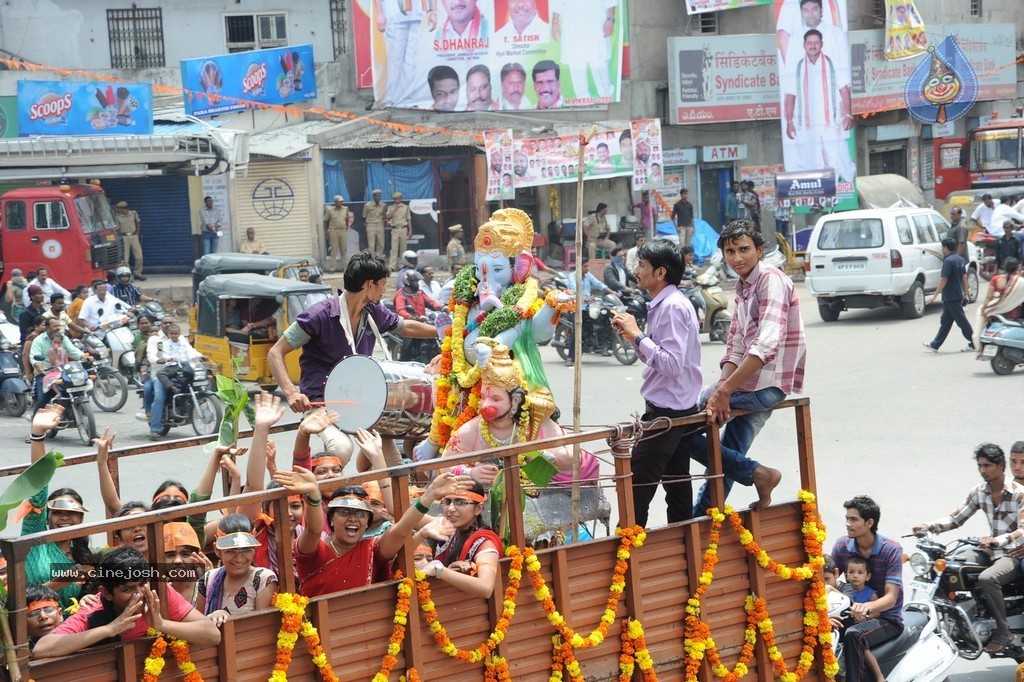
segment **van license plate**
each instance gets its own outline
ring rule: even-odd
[[[987,345],[983,347],[982,356],[986,358],[990,358],[995,357],[998,351],[998,346],[994,345]]]
[[[865,270],[865,263],[855,262],[853,263],[835,263],[834,267],[836,271],[861,271]]]

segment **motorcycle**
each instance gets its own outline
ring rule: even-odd
[[[223,408],[218,397],[209,390],[210,382],[207,370],[200,359],[194,358],[185,363],[175,363],[164,367],[171,369],[171,388],[164,403],[159,435],[166,435],[171,428],[191,424],[195,434],[201,436],[215,434],[220,426]],[[151,380],[157,381],[155,374]],[[140,398],[144,389],[140,389]]]
[[[73,343],[83,351],[91,356],[91,360],[83,361],[83,366],[96,376],[93,387],[92,399],[96,406],[106,412],[116,412],[124,406],[128,397],[128,382],[118,371],[111,366],[111,352],[102,340],[94,334],[88,334],[81,339],[73,340]]]
[[[998,273],[998,244],[999,238],[982,230],[972,236],[971,240],[981,253],[979,260],[980,267],[979,274],[985,281],[990,281],[993,276]]]
[[[719,283],[719,266],[713,264],[694,279],[693,287],[700,296],[694,296],[690,299],[694,304],[698,318],[701,333],[707,333],[711,341],[719,341],[725,344],[731,322],[731,314],[728,310],[728,302]]]
[[[980,547],[980,537],[961,538],[946,545],[939,542],[930,533],[918,533],[916,545],[917,550],[909,559],[910,568],[915,575],[908,590],[909,602],[934,605],[943,631],[961,658],[975,660],[981,656],[996,630],[995,620],[990,614],[982,593],[978,577],[988,566],[976,562],[962,550]],[[1024,582],[1019,580],[1002,587],[1003,597],[1013,642],[999,652],[987,654],[992,658],[1010,658],[1019,663],[1024,662],[1024,649],[1017,635],[1024,635]]]
[[[133,310],[134,315],[129,321],[129,328],[132,332],[133,340],[138,328],[138,320],[142,317],[148,317],[155,329],[159,327],[166,315],[164,309],[158,301],[150,301],[144,304],[136,305]],[[144,383],[138,372],[137,367],[140,359],[135,356],[134,344],[131,351],[122,353],[116,362],[116,368],[126,381],[137,389],[144,389]],[[160,292],[159,288],[156,293]]]
[[[584,314],[583,336],[581,345],[582,352],[606,355],[613,355],[622,365],[630,365],[636,362],[637,356],[633,345],[620,335],[611,323],[612,313],[635,312],[629,309],[616,294],[607,293],[599,300],[593,300]],[[569,359],[570,344],[574,343],[574,315],[565,314],[560,316],[551,343],[563,360]],[[633,306],[637,305],[634,299]]]
[[[20,360],[21,355],[7,336],[0,332],[0,400],[7,415],[14,417],[21,417],[28,408],[31,392],[30,387],[24,378],[24,370]]]
[[[59,430],[73,427],[77,428],[79,438],[83,445],[90,445],[97,435],[94,415],[89,403],[93,377],[79,360],[65,362],[61,367],[52,368],[43,373],[43,393],[53,390],[56,394],[49,403],[61,405],[64,409],[61,421],[57,428],[50,430],[46,436],[54,438]],[[44,361],[43,356],[35,356],[35,360]]]
[[[992,371],[999,375],[1009,375],[1017,365],[1024,364],[1024,319],[1012,319],[997,315],[988,321],[980,336],[981,349],[978,355],[979,360],[989,360]]]
[[[116,311],[100,318],[100,328],[104,333],[98,335],[110,351],[108,363],[112,368],[120,369],[124,366],[135,367],[134,340],[136,336],[129,325],[135,317],[135,313],[129,314],[125,311]]]
[[[387,346],[392,358],[406,362],[417,362],[425,365],[430,363],[441,351],[439,338],[404,338],[392,330],[384,333],[382,337]],[[437,327],[437,319],[441,311],[426,310],[426,322]],[[385,307],[394,312],[394,305],[393,300],[383,300]]]
[[[906,602],[903,612],[904,628],[900,635],[871,649],[887,682],[928,682],[945,679],[947,670],[957,658],[957,649],[940,626],[940,619],[935,607],[930,602]],[[845,618],[849,616],[851,601],[847,595],[837,591],[828,591],[829,617]],[[838,642],[835,647],[836,658],[842,660],[842,640],[837,637]]]

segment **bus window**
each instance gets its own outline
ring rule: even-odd
[[[6,206],[4,220],[4,224],[7,230],[14,231],[24,231],[26,228],[26,206],[24,202],[20,201],[9,201]]]
[[[975,132],[971,139],[971,163],[970,170],[979,171],[1020,168],[1020,129],[999,129],[997,130],[983,130]]]
[[[34,203],[35,230],[52,230],[67,229],[69,225],[68,217],[64,205],[63,201],[52,201]]]

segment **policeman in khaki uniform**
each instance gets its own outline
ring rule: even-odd
[[[116,204],[116,211],[115,216],[123,242],[125,263],[129,264],[130,256],[134,255],[135,261],[133,271],[135,278],[141,281],[147,279],[142,275],[143,269],[143,256],[139,234],[140,230],[140,220],[136,211],[128,209],[127,201],[121,201]]]
[[[384,229],[386,206],[381,200],[382,191],[375,188],[372,193],[373,201],[364,204],[362,215],[364,222],[367,236],[368,248],[370,252],[383,255],[385,246]]]
[[[344,269],[347,263],[347,252],[348,230],[355,218],[344,204],[344,198],[340,195],[334,195],[333,204],[326,209],[323,218],[324,225],[328,232],[329,243],[334,265],[331,271],[336,272],[340,269]]]
[[[402,202],[402,193],[396,191],[393,195],[394,203],[388,207],[386,214],[386,222],[391,228],[391,250],[389,259],[391,270],[398,270],[401,260],[401,254],[406,250],[408,242],[412,235],[411,216],[409,206]]]
[[[451,238],[446,247],[449,270],[453,276],[466,264],[466,251],[461,241],[463,234],[463,229],[460,223],[449,227]]]

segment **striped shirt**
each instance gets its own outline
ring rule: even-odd
[[[725,355],[719,365],[732,363],[738,367],[748,354],[758,357],[763,363],[761,370],[750,376],[737,390],[741,392],[751,392],[770,387],[780,388],[786,395],[801,392],[803,385],[806,344],[798,297],[791,279],[776,267],[759,262],[744,281],[737,282],[735,300],[735,313],[731,322]]]
[[[983,482],[971,490],[963,504],[946,517],[928,525],[931,532],[943,532],[959,527],[979,509],[985,513],[994,539],[997,545],[993,550],[994,559],[1004,555],[1010,550],[1024,545],[1024,486],[1013,481],[1004,481],[1001,503],[997,506],[993,503],[991,485]]]
[[[881,597],[885,592],[885,584],[895,584],[899,587],[896,603],[881,614],[892,620],[902,621],[903,593],[902,577],[903,563],[903,547],[897,542],[876,533],[868,560],[870,576],[867,585]],[[838,539],[832,549],[832,557],[840,571],[845,573],[849,558],[859,554],[855,539],[849,536],[843,536]]]

